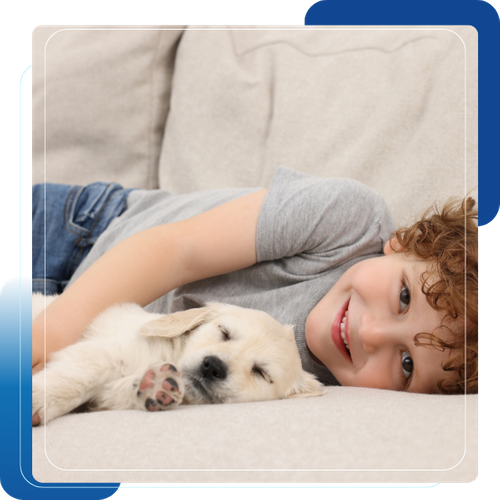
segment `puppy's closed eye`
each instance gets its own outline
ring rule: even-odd
[[[223,338],[224,341],[228,341],[231,340],[231,337],[227,330],[223,327],[219,325],[219,328],[222,334]]]
[[[252,368],[252,373],[257,376],[272,384],[273,382],[269,376],[262,368],[257,365],[254,365]]]

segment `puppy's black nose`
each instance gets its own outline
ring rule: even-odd
[[[227,365],[216,356],[206,356],[201,365],[201,371],[203,378],[213,381],[216,379],[222,380],[227,377]]]

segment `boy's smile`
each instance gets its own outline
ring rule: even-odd
[[[414,335],[424,332],[443,335],[444,331],[436,330],[441,324],[442,315],[431,307],[421,290],[421,276],[427,269],[428,264],[410,256],[395,252],[386,244],[384,257],[364,260],[350,268],[314,308],[306,320],[306,342],[315,357],[329,369],[341,385],[367,387],[425,393],[437,392],[437,383],[448,374],[441,368],[451,353],[424,346],[415,346]]]

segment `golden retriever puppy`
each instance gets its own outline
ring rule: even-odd
[[[166,315],[148,313],[136,304],[124,304],[112,306],[96,317],[78,342],[54,354],[45,369],[33,376],[32,424],[37,426],[69,412],[87,402],[91,410],[134,409],[157,411],[172,409],[181,404],[202,404],[259,401],[286,398],[317,396],[324,393],[323,386],[310,374],[303,370],[291,326],[284,326],[264,312],[222,304],[212,303],[203,307]],[[33,294],[33,319],[43,311],[45,301],[49,303],[56,298]]]

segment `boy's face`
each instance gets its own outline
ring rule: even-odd
[[[350,268],[323,298],[310,313],[306,322],[306,339],[308,347],[315,357],[329,369],[341,385],[367,387],[425,393],[437,392],[437,382],[447,376],[442,366],[449,356],[449,351],[440,351],[434,348],[414,345],[414,337],[417,333],[426,332],[445,337],[444,332],[435,329],[441,324],[442,315],[430,306],[422,292],[420,277],[427,269],[427,263],[393,251],[387,243],[383,257],[364,260]],[[346,338],[347,350],[342,335]]]

